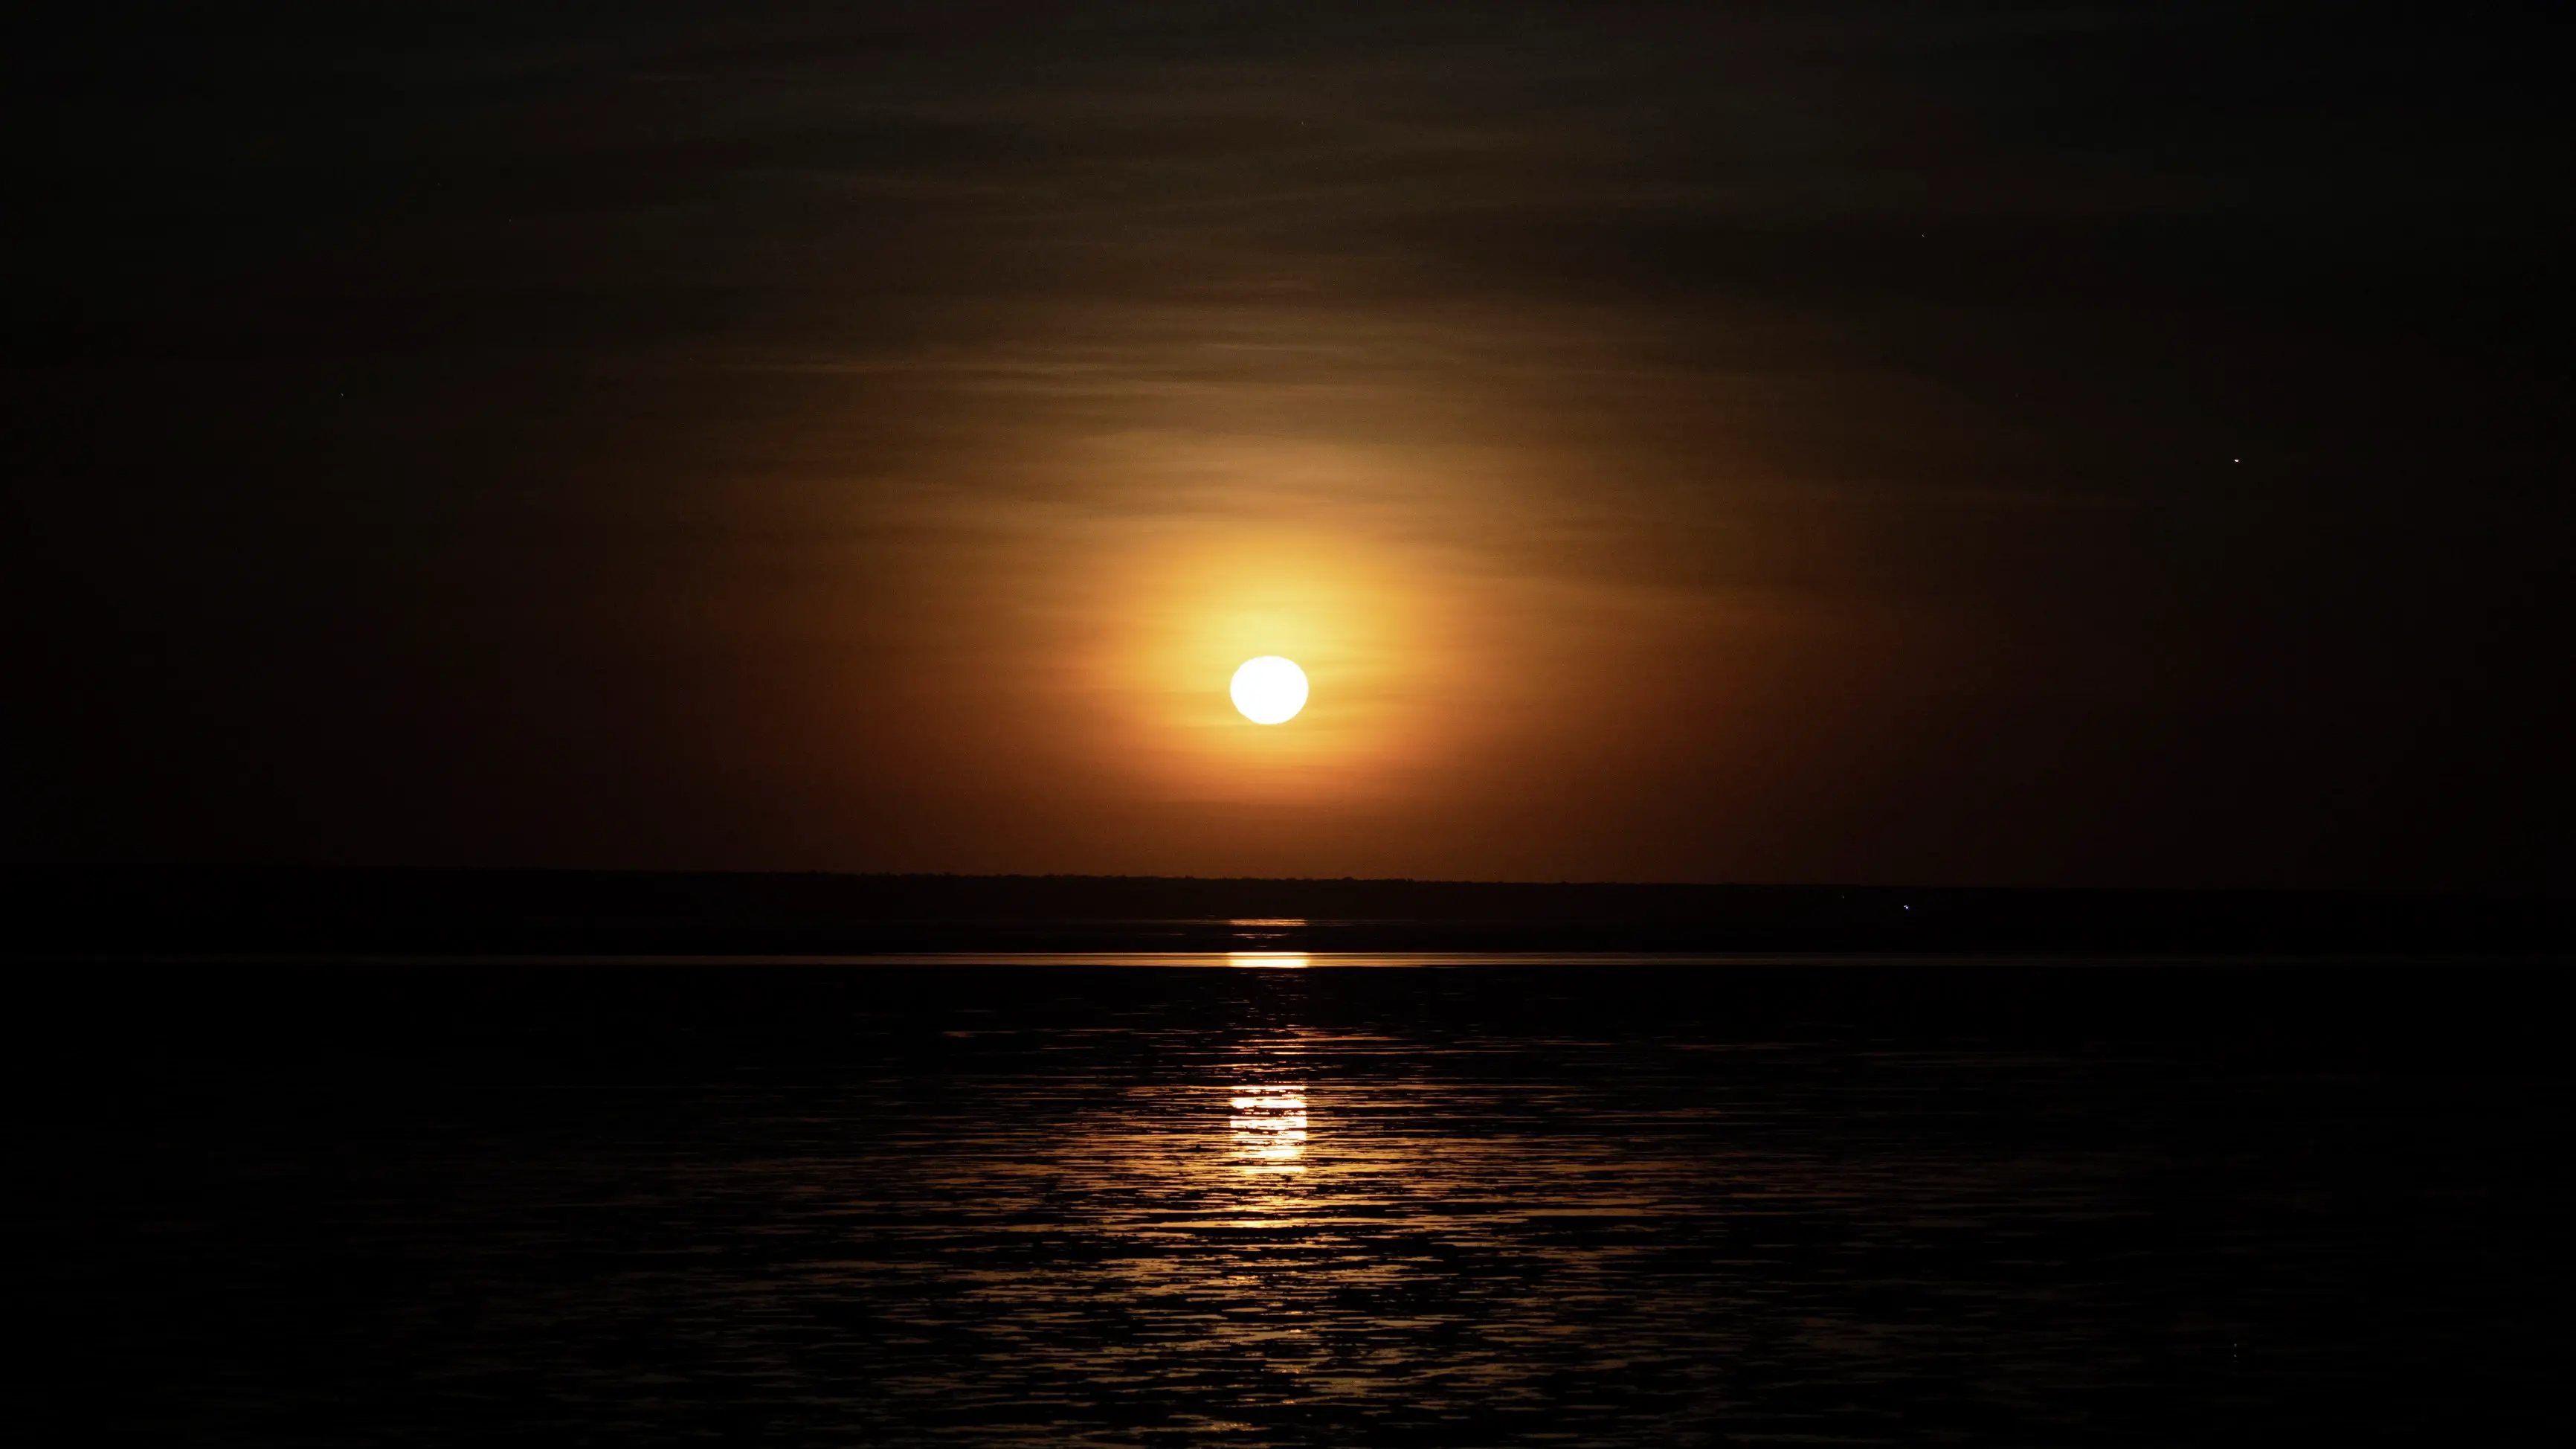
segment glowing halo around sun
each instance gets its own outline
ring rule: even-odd
[[[1233,674],[1229,692],[1235,707],[1247,718],[1260,725],[1278,725],[1295,717],[1306,705],[1310,687],[1306,676],[1296,662],[1271,654],[1246,661]]]

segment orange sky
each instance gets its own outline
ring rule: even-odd
[[[1826,7],[972,7],[814,12],[752,4],[716,16],[300,21],[294,48],[223,36],[193,91],[124,70],[59,69],[63,126],[28,132],[46,286],[19,331],[8,548],[11,856],[459,864],[1996,883],[2339,884],[2551,879],[2570,854],[2566,671],[2566,385],[2535,302],[2559,258],[2537,133],[2504,110],[2524,50],[2365,26],[2278,35],[2217,6],[1923,14]],[[1226,705],[1233,666],[1265,652],[1302,662],[1314,700],[1289,726],[1252,727]]]

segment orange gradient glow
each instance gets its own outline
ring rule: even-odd
[[[1147,538],[1095,584],[1111,627],[1087,664],[1112,726],[1133,760],[1145,762],[1162,791],[1188,797],[1325,800],[1378,786],[1437,748],[1458,721],[1477,661],[1444,635],[1446,592],[1437,564],[1346,536],[1228,529],[1171,531]],[[1310,682],[1311,696],[1289,730],[1257,724],[1235,708],[1226,688],[1241,661],[1269,654],[1295,660]]]
[[[1781,844],[1786,830],[1840,838],[1832,818],[1782,804],[1876,748],[1883,700],[1942,664],[1919,622],[1784,588],[1813,531],[1760,484],[1760,460],[1721,438],[1657,466],[1605,467],[1583,427],[1537,428],[1508,370],[1465,365],[1469,355],[1524,355],[1525,324],[1479,321],[1438,349],[1427,335],[1350,332],[1307,314],[1267,316],[1214,358],[1107,316],[1079,353],[998,351],[984,364],[922,367],[916,438],[900,449],[846,432],[889,408],[874,373],[793,373],[798,426],[780,429],[776,472],[740,476],[734,513],[762,520],[717,588],[670,597],[670,629],[699,637],[722,671],[699,693],[755,720],[761,737],[723,755],[725,777],[768,792],[779,850],[849,868],[1160,874],[1664,877],[1722,875]],[[1229,699],[1228,681],[1247,659],[1293,659],[1311,682],[1309,702],[1286,726],[1255,724]],[[1608,390],[1583,426],[1610,427],[1642,383],[1569,333],[1550,352]],[[731,647],[743,619],[767,622],[764,651]],[[1837,738],[1817,720],[1854,722],[1870,739]]]

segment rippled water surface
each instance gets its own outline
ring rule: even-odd
[[[2412,1437],[2489,1424],[2561,1365],[2567,1075],[2552,1061],[2411,1061],[2384,1020],[2325,1041],[2178,1029],[2244,1003],[2217,978],[2045,988],[2047,1011],[2013,1018],[2011,978],[1950,997],[1918,976],[1887,1007],[1870,973],[1710,984],[1710,968],[1178,969],[1025,965],[808,968],[253,974],[243,993],[205,998],[107,1085],[67,1065],[42,1089],[57,1180],[20,1224],[47,1242],[25,1290],[92,1345],[65,1369],[100,1422],[194,1441],[959,1444],[2200,1442],[2331,1422],[2353,1437]],[[2163,1025],[2122,1031],[2147,1001]]]

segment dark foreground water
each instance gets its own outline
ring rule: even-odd
[[[2547,967],[2012,967],[1951,962],[1868,966],[1628,965],[1194,969],[1128,965],[25,967],[17,994],[12,1299],[35,1409],[56,1423],[174,1443],[1363,1444],[2027,1443],[2548,1442],[2569,1376],[2570,1074]]]

